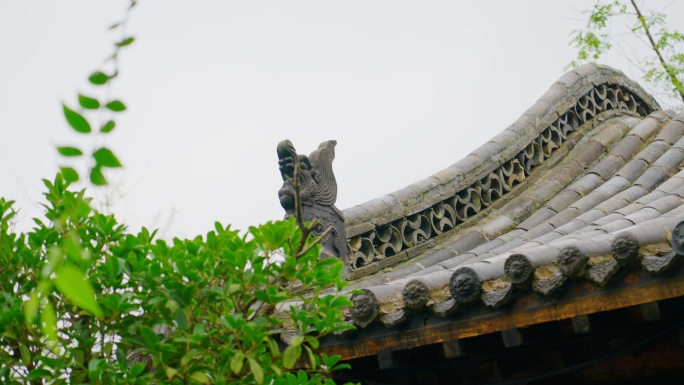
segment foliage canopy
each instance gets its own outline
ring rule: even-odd
[[[132,234],[112,216],[93,211],[84,190],[70,191],[62,175],[58,174],[54,181],[45,181],[46,215],[50,224],[34,219],[36,227],[26,235],[12,232],[12,202],[0,198],[0,299],[0,358],[3,362],[0,377],[5,383],[69,383],[144,384],[153,382],[176,383],[292,383],[324,383],[322,374],[344,367],[338,364],[339,358],[315,354],[319,337],[351,328],[344,320],[342,308],[351,304],[340,292],[346,284],[339,278],[343,264],[335,259],[319,260],[320,247],[315,240],[303,240],[305,245],[313,245],[308,252],[297,254],[302,231],[294,220],[271,222],[252,228],[244,235],[216,222],[214,231],[192,239],[154,240],[155,233],[143,228],[138,234]],[[280,333],[290,334],[289,345],[284,348],[277,338]]]

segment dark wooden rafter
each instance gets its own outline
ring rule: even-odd
[[[462,356],[466,353],[463,344],[457,338],[456,340],[446,341],[442,343],[444,354],[446,358],[453,358]]]
[[[515,328],[508,328],[501,331],[501,335],[502,335],[504,346],[508,348],[511,347],[521,346],[524,342],[523,337],[519,329]]]
[[[576,316],[571,318],[573,329],[576,334],[583,334],[591,332],[591,323],[589,319],[588,315],[585,314]]]
[[[496,333],[409,349],[393,351],[391,355],[392,370],[381,370],[377,356],[351,360],[352,370],[341,374],[338,380],[361,382],[365,384],[415,384],[464,383],[472,385],[498,383],[531,383],[636,384],[659,381],[666,374],[664,383],[676,383],[684,369],[684,352],[681,348],[678,335],[684,336],[684,313],[682,307],[684,300],[678,298],[663,301],[663,320],[647,320],[640,316],[642,306],[634,306],[576,318],[580,322],[592,320],[590,329],[564,333],[565,326],[571,326],[570,320],[553,321],[520,329],[509,329]],[[520,334],[519,344],[511,343],[516,339],[506,333]]]

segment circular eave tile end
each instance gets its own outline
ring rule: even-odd
[[[449,282],[449,289],[453,299],[458,303],[464,304],[475,301],[481,293],[481,286],[482,284],[476,273],[472,268],[467,267],[463,267],[456,270],[452,275]]]

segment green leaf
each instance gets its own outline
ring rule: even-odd
[[[297,380],[298,380],[300,384],[308,384],[308,376],[306,372],[302,370],[299,370],[297,373]]]
[[[273,338],[267,337],[266,340],[270,354],[274,357],[280,357],[281,355],[280,349],[277,343]]]
[[[100,106],[99,100],[80,94],[78,96],[79,103],[83,108],[90,109],[98,109]]]
[[[129,37],[118,43],[116,43],[116,46],[119,47],[123,47],[129,45],[133,43],[135,39],[134,37]]]
[[[291,369],[295,364],[301,353],[301,347],[297,346],[288,346],[285,350],[283,356],[283,366],[288,369]]]
[[[53,377],[53,374],[47,370],[46,369],[38,368],[39,369],[34,369],[30,371],[30,373],[23,379],[29,381],[33,381],[37,380],[41,378],[48,378]]]
[[[106,179],[102,173],[101,167],[102,166],[98,165],[97,166],[92,169],[91,168],[90,176],[90,180],[94,185],[101,186],[106,185],[107,183]]]
[[[188,328],[188,323],[187,318],[183,309],[178,309],[174,314],[174,319],[178,325],[178,327],[182,330],[187,330]]]
[[[79,263],[83,257],[83,253],[78,236],[75,232],[69,232],[64,242],[63,246],[66,251],[68,257],[71,261],[75,263]]]
[[[199,355],[203,353],[203,352],[197,350],[193,350],[183,356],[180,362],[181,366],[185,366],[193,359]]]
[[[290,345],[293,346],[299,346],[304,341],[304,337],[299,335],[295,335],[290,338]]]
[[[198,382],[203,383],[205,384],[210,382],[210,380],[208,376],[205,373],[201,372],[194,372],[194,373],[190,375],[190,378]]]
[[[58,290],[77,306],[98,317],[102,317],[103,313],[95,298],[94,292],[90,282],[86,280],[85,276],[81,270],[70,264],[65,264],[55,271],[56,276],[54,282]]]
[[[159,337],[151,328],[147,327],[141,327],[140,332],[145,346],[154,351],[159,342]]]
[[[39,304],[39,300],[37,291],[34,291],[30,296],[28,301],[24,302],[24,309],[26,325],[31,327],[33,322],[37,315]]]
[[[273,364],[269,364],[269,367],[275,372],[276,376],[281,376],[282,374],[282,370],[281,372],[280,368]]]
[[[206,329],[204,324],[198,323],[197,325],[196,323],[193,329],[193,334],[196,335],[201,335],[199,336],[206,334]]]
[[[93,153],[93,158],[95,159],[98,166],[108,167],[115,168],[122,167],[121,163],[113,153],[112,151],[104,147],[99,149]]]
[[[63,103],[63,109],[65,117],[69,125],[76,131],[82,133],[90,133],[91,129],[90,125],[86,119],[78,113],[72,110]]]
[[[134,378],[138,376],[143,372],[145,368],[145,364],[140,363],[136,363],[131,366],[130,373],[130,377]]]
[[[106,104],[106,107],[112,111],[116,112],[120,112],[126,110],[126,106],[122,102],[118,100],[114,100]]]
[[[48,302],[44,308],[41,313],[41,317],[42,331],[49,341],[56,342],[58,341],[57,334],[57,321],[55,312],[54,308],[51,303]]]
[[[316,338],[311,336],[307,336],[305,340],[315,349],[317,349],[319,346],[319,342]]]
[[[234,374],[239,374],[241,371],[243,366],[244,360],[244,353],[241,351],[237,351],[231,358],[230,362],[230,366],[231,370]]]
[[[111,132],[115,127],[115,122],[112,120],[110,120],[104,124],[101,128],[100,132],[105,133]]]
[[[167,302],[165,307],[169,309],[172,313],[175,313],[179,306],[177,302],[174,300],[169,299]]]
[[[74,169],[70,167],[62,167],[61,166],[60,171],[65,180],[69,183],[71,183],[75,182],[79,180],[79,176],[78,172]]]
[[[27,366],[31,363],[31,354],[29,349],[26,345],[22,344],[20,346],[20,352],[21,358],[24,364]]]
[[[227,294],[230,295],[234,294],[237,291],[241,289],[241,285],[237,284],[230,284],[228,288]]]
[[[264,380],[264,374],[262,369],[258,363],[252,358],[248,358],[250,368],[252,372],[257,383],[258,384],[262,384]]]
[[[98,71],[90,75],[89,80],[92,84],[98,85],[102,85],[106,83],[110,78],[110,77],[102,72]]]
[[[308,346],[304,346],[304,347],[307,352],[309,358],[310,364],[311,369],[314,370],[316,365],[316,362],[312,351]]]
[[[93,358],[89,361],[88,366],[89,373],[88,375],[91,380],[91,381],[95,381],[97,379],[98,375],[101,370],[100,363],[103,361],[97,358]]]
[[[175,369],[170,367],[166,367],[165,371],[166,373],[167,379],[169,379],[169,380],[175,376],[178,371]]]
[[[69,157],[78,156],[83,155],[83,153],[80,149],[73,147],[68,147],[64,146],[66,147],[58,147],[58,151],[61,155]]]
[[[299,383],[296,376],[294,374],[290,373],[286,373],[286,376],[288,381],[288,385],[298,385]]]

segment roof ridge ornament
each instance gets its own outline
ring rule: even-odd
[[[318,148],[308,156],[297,153],[295,148],[290,140],[284,140],[278,144],[277,149],[279,168],[284,183],[278,193],[281,206],[286,210],[285,218],[296,215],[295,194],[293,183],[295,172],[295,161],[299,162],[300,180],[301,213],[303,221],[312,222],[316,219],[320,222],[313,232],[314,236],[320,236],[331,226],[331,231],[322,241],[324,257],[334,257],[341,260],[347,265],[347,242],[346,231],[343,214],[335,205],[337,194],[337,184],[332,168],[335,152],[336,140],[331,140],[321,143]]]

